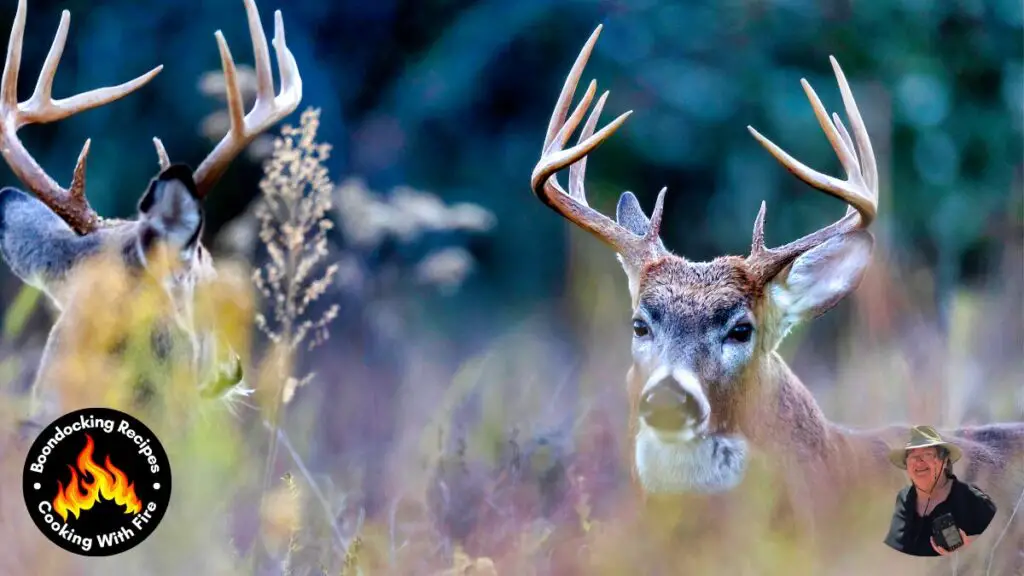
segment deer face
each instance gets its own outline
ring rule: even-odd
[[[635,408],[635,465],[639,480],[648,493],[693,491],[715,492],[735,486],[741,480],[746,464],[746,445],[735,426],[730,404],[745,386],[743,376],[754,357],[757,295],[744,268],[728,258],[707,263],[693,263],[671,256],[646,265],[640,273],[632,321],[632,366],[628,375],[630,401]]]
[[[730,489],[743,479],[748,454],[746,421],[761,399],[773,397],[772,379],[758,378],[760,360],[773,352],[792,325],[824,313],[857,286],[870,261],[872,246],[870,234],[854,232],[830,240],[802,255],[772,278],[761,277],[743,257],[727,256],[708,262],[691,262],[670,253],[636,267],[621,259],[631,286],[633,306],[631,351],[633,363],[628,376],[630,400],[635,410],[635,464],[638,477],[647,493],[714,492]],[[639,237],[648,233],[649,223],[632,194],[624,193],[619,205],[618,222]]]
[[[741,265],[727,259],[704,263],[690,263],[678,258],[665,258],[644,267],[632,320],[632,351],[635,364],[645,375],[666,377],[682,368],[692,375],[687,380],[698,379],[706,386],[725,386],[740,376],[754,353],[755,307],[757,296],[753,282]],[[706,410],[701,410],[696,424],[705,423],[708,415]]]
[[[548,127],[541,157],[530,178],[534,193],[546,205],[614,248],[626,273],[633,307],[632,364],[628,379],[633,421],[635,469],[646,493],[717,492],[735,487],[743,478],[749,454],[748,444],[757,440],[758,410],[772,410],[773,379],[761,373],[781,339],[796,323],[822,314],[856,288],[870,260],[873,239],[866,230],[875,217],[877,204],[877,173],[871,144],[846,80],[836,61],[832,61],[852,126],[853,138],[836,115],[831,119],[807,82],[803,83],[816,115],[849,176],[844,181],[810,170],[751,128],[752,135],[797,177],[850,205],[845,216],[828,226],[776,249],[764,246],[765,204],[755,219],[751,255],[721,257],[707,263],[691,262],[666,250],[660,236],[665,190],[659,194],[651,217],[646,216],[632,192],[621,195],[614,221],[588,206],[584,186],[586,157],[622,125],[630,113],[623,114],[595,133],[608,93],[601,95],[584,125],[577,144],[565,150],[568,139],[579,126],[596,93],[596,82],[591,82],[579,105],[569,114],[573,93],[600,31],[600,26],[585,44],[564,85]],[[555,173],[569,167],[568,192],[558,184]]]

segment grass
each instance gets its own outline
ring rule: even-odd
[[[255,272],[242,264],[222,267],[218,279],[197,296],[198,313],[246,360],[245,381],[225,386],[213,400],[200,394],[188,366],[162,363],[152,355],[148,334],[167,312],[157,283],[128,276],[113,260],[98,261],[80,274],[85,301],[53,384],[65,410],[88,405],[108,405],[136,414],[158,435],[171,459],[174,478],[172,505],[155,535],[134,549],[111,559],[81,559],[54,548],[29,523],[18,486],[24,454],[13,433],[22,407],[13,382],[19,359],[14,355],[0,362],[0,379],[15,402],[0,406],[0,542],[0,574],[131,574],[136,575],[333,574],[624,574],[654,563],[684,574],[862,574],[865,566],[916,575],[937,565],[926,560],[900,564],[880,543],[887,527],[869,520],[891,508],[892,494],[860,494],[836,501],[843,524],[821,528],[824,555],[794,537],[780,518],[779,479],[772,467],[753,465],[750,486],[724,499],[676,501],[673,506],[647,506],[644,525],[637,522],[642,507],[621,473],[626,452],[625,372],[628,366],[628,298],[616,262],[595,243],[574,234],[569,289],[563,301],[580,354],[569,359],[543,319],[510,327],[482,353],[454,367],[436,360],[436,344],[410,331],[408,363],[394,412],[396,432],[391,452],[367,456],[386,461],[388,507],[367,517],[359,504],[361,470],[357,464],[338,474],[325,474],[327,455],[311,437],[321,402],[330,402],[329,385],[372,386],[372,373],[355,382],[344,372],[308,379],[293,356],[311,342],[340,349],[348,345],[321,332],[339,312],[328,296],[335,271],[326,248],[331,183],[321,163],[326,150],[315,142],[316,112],[307,112],[300,127],[285,129],[268,164],[261,238],[269,251],[269,264]],[[843,305],[854,319],[842,329],[839,365],[827,366],[831,382],[808,382],[826,413],[847,424],[866,426],[912,420],[954,425],[970,411],[981,419],[1024,420],[1018,394],[1024,371],[1019,358],[979,346],[987,327],[1006,325],[994,291],[962,290],[954,301],[949,334],[923,356],[899,326],[922,318],[898,275],[881,260],[859,292]],[[27,288],[10,304],[3,331],[6,343],[17,339],[40,296]],[[915,400],[914,391],[933,384],[915,379],[914,368],[923,362],[940,375],[941,406]],[[786,341],[785,356],[793,357],[816,337],[812,324]],[[141,406],[133,400],[140,376],[153,381],[159,393]],[[237,385],[255,387],[254,401],[231,393]],[[793,363],[797,375],[819,367],[806,360]],[[935,336],[935,329],[922,321],[913,335]],[[550,501],[541,486],[557,486],[558,498]],[[258,345],[257,330],[278,347]],[[978,364],[993,379],[970,375]],[[1018,321],[1005,330],[1019,339]],[[856,405],[870,398],[870,410]]]

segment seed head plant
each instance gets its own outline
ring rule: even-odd
[[[323,265],[328,252],[327,233],[334,226],[327,216],[330,209],[332,185],[324,162],[329,158],[330,145],[316,141],[320,110],[311,108],[302,113],[299,126],[284,126],[264,167],[264,176],[260,183],[261,195],[255,214],[260,224],[259,237],[269,256],[263,265],[254,271],[253,280],[257,289],[265,299],[267,313],[259,312],[254,316],[256,325],[269,341],[268,360],[263,366],[273,377],[263,379],[268,385],[260,394],[267,411],[264,420],[271,432],[261,495],[265,503],[276,459],[282,425],[283,408],[294,396],[296,390],[313,379],[313,373],[298,375],[293,372],[295,354],[301,349],[309,350],[325,342],[328,336],[328,325],[339,314],[336,303],[314,316],[310,307],[330,288],[338,268],[336,264]]]

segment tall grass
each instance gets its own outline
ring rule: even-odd
[[[269,445],[261,487],[261,509],[265,509],[276,463],[285,405],[293,398],[296,390],[310,381],[314,374],[295,374],[294,355],[302,346],[311,349],[327,340],[329,323],[339,314],[336,303],[314,316],[310,310],[331,286],[339,265],[322,263],[327,255],[327,233],[334,225],[326,215],[331,207],[332,186],[325,164],[331,146],[316,141],[320,112],[314,108],[303,112],[299,127],[285,126],[265,166],[265,176],[261,183],[262,199],[255,212],[260,224],[260,238],[269,255],[268,262],[253,273],[254,283],[268,303],[272,313],[269,318],[261,312],[256,314],[255,323],[272,343],[267,356],[273,360],[263,366],[274,371],[276,382],[261,390],[260,398],[265,406],[265,420],[270,433]],[[284,564],[288,565],[293,542],[288,540]],[[290,494],[294,492],[290,483],[286,486]]]
[[[789,530],[779,474],[769,456],[753,463],[746,488],[724,498],[642,504],[628,481],[625,372],[629,364],[628,295],[616,261],[592,241],[574,233],[567,294],[505,329],[482,353],[453,365],[444,360],[445,343],[411,326],[404,332],[405,368],[393,401],[396,436],[389,450],[352,459],[352,473],[327,475],[323,461],[335,457],[304,436],[312,417],[330,412],[289,402],[311,387],[336,383],[357,391],[374,385],[374,374],[357,364],[310,379],[293,357],[311,342],[333,352],[350,345],[323,332],[339,312],[330,293],[337,272],[326,245],[332,197],[339,197],[323,165],[327,148],[315,141],[317,114],[308,110],[298,127],[285,129],[270,154],[259,216],[268,263],[255,271],[242,262],[221,266],[219,277],[199,294],[199,311],[246,360],[245,384],[256,388],[255,403],[236,406],[201,396],[187,367],[162,365],[152,355],[147,342],[154,324],[167,313],[158,284],[126,274],[114,259],[101,259],[81,271],[83,303],[72,334],[73,353],[64,358],[55,383],[63,411],[90,405],[113,406],[137,415],[159,436],[171,459],[174,487],[170,508],[159,528],[146,542],[119,557],[80,559],[54,547],[30,523],[18,488],[27,444],[15,438],[21,403],[0,403],[0,575],[127,574],[137,575],[324,574],[618,574],[631,573],[792,575],[949,572],[948,562],[902,558],[882,545],[894,493],[836,494],[837,524],[821,527],[815,548]],[[968,420],[1024,420],[1022,357],[983,346],[994,330],[1022,345],[1020,316],[1007,317],[1005,282],[1022,283],[1004,269],[992,271],[993,285],[959,289],[945,333],[922,312],[920,286],[890,264],[884,247],[860,290],[826,318],[795,333],[782,351],[806,382],[830,418],[859,427],[909,420],[949,426]],[[387,507],[367,518],[358,503],[360,468],[371,459],[385,461]],[[3,332],[8,351],[17,341],[37,295],[28,290],[12,304]],[[834,362],[806,354],[828,322],[839,322],[840,353]],[[17,352],[0,361],[5,398],[21,399]],[[160,391],[143,407],[134,402],[136,382],[144,374]],[[379,202],[350,181],[342,198]],[[1024,548],[1024,530],[1012,528],[1002,546]],[[560,309],[571,330],[557,330],[547,311]],[[1024,474],[1024,462],[1010,462],[1006,471]],[[922,380],[920,366],[941,379]],[[1001,527],[993,526],[983,538],[995,539]],[[258,345],[258,328],[271,345]]]

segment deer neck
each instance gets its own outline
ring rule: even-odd
[[[734,405],[733,423],[754,446],[776,454],[783,448],[785,453],[800,461],[812,461],[824,459],[831,453],[836,437],[836,432],[809,391],[801,382],[777,353],[772,352],[751,368],[751,376],[736,400],[730,403]]]

